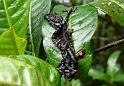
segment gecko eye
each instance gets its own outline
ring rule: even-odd
[[[47,14],[45,17],[45,18],[49,23],[50,24],[53,26],[55,26],[60,27],[61,25],[63,20],[62,16],[55,14]]]

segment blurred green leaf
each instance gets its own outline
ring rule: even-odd
[[[114,78],[113,78],[115,82],[124,82],[124,74],[116,74],[118,75],[114,76]]]
[[[83,75],[82,76],[82,78],[88,77],[87,76],[88,72],[91,65],[92,60],[92,56],[90,55],[86,55],[83,60],[82,58],[79,62],[79,67],[80,75],[79,76]]]
[[[66,81],[63,75],[61,78],[61,86],[79,86],[83,86],[79,79],[72,79],[71,82],[67,80]],[[66,84],[67,85],[65,85],[65,84]]]
[[[19,60],[11,58],[5,57],[0,57],[0,85],[3,86],[3,85],[6,86],[51,86],[51,84],[47,78],[43,75],[41,71],[38,70],[33,66]]]
[[[27,54],[29,51],[33,54],[31,55],[38,56],[40,46],[42,38],[42,31],[41,27],[42,29],[42,24],[44,17],[44,15],[48,14],[49,10],[50,12],[51,0],[31,0],[30,5],[29,20],[28,35],[28,41],[27,50]]]
[[[101,85],[99,86],[109,86],[105,84]]]
[[[0,55],[14,55],[23,54],[25,51],[26,44],[26,40],[23,38],[18,37],[15,32],[13,28],[10,28],[9,30],[2,33],[2,35],[0,35]]]
[[[116,51],[112,53],[109,58],[107,62],[107,66],[108,64],[107,69],[107,73],[110,77],[111,75],[111,78],[114,78],[114,74],[115,75],[117,71],[116,71],[118,67],[116,64],[118,58],[120,54],[120,51]]]
[[[89,41],[91,38],[96,29],[97,23],[97,12],[95,8],[89,5],[83,5],[85,6],[81,6],[77,7],[76,13],[75,11],[71,16],[69,20],[69,27],[74,30],[74,34],[73,32],[72,36],[74,42],[74,46],[77,54],[79,50],[82,49],[84,43]],[[51,40],[51,37],[53,33],[55,30],[45,21],[42,28],[42,33],[44,38],[43,42],[46,53],[48,57],[49,62],[53,65],[56,66],[57,66],[61,59],[62,58],[60,52],[53,44]]]
[[[29,4],[30,0],[0,0],[0,34],[1,34],[6,31],[10,28],[14,28],[17,35],[20,37],[26,38],[27,29],[28,21],[28,20]]]
[[[65,79],[63,75],[61,78],[61,86],[65,86]]]
[[[92,77],[93,79],[102,80],[106,81],[108,79],[106,74],[98,70],[91,68],[89,71],[88,75]]]
[[[52,66],[46,62],[36,57],[28,55],[18,55],[17,58],[18,59],[23,61],[31,65],[32,65],[39,70],[43,72],[41,73],[51,82],[51,86],[59,86],[61,82],[61,77],[57,70]]]
[[[124,7],[123,3],[124,5],[124,0],[96,0],[92,3],[90,3],[100,9],[109,15],[113,17],[112,18],[116,20],[120,25],[124,26]]]
[[[83,0],[83,4],[86,4],[93,1],[94,0]]]
[[[92,61],[92,57],[94,57],[92,55],[93,51],[92,53],[91,43],[89,42],[87,42],[83,44],[83,49],[85,54],[83,58],[83,60],[82,58],[79,62],[79,74],[80,72],[79,76],[82,76],[83,80],[86,76],[87,77],[89,69],[91,65]]]
[[[74,78],[71,82],[72,86],[81,86],[80,80],[74,80]]]

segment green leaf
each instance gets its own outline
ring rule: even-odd
[[[84,4],[86,4],[93,1],[91,0],[84,0],[83,3]]]
[[[32,65],[39,70],[43,72],[41,73],[51,82],[52,86],[59,86],[61,82],[61,77],[57,70],[52,66],[50,65],[46,62],[36,57],[28,55],[18,55],[17,58],[18,59],[23,61],[31,65]]]
[[[74,44],[74,47],[77,53],[80,49],[82,49],[84,43],[90,41],[90,40],[94,33],[97,27],[98,18],[97,17],[97,12],[95,8],[89,5],[84,5],[77,7],[77,8],[76,12],[72,14],[69,20],[69,28],[71,28],[75,31],[74,32],[72,35],[73,40]]]
[[[107,75],[104,73],[98,70],[91,68],[89,71],[88,75],[92,77],[94,79],[100,80],[104,80],[104,81],[108,80]]]
[[[91,65],[92,61],[92,56],[90,55],[86,55],[83,60],[82,58],[79,62],[79,74],[80,72],[79,76],[83,76],[81,77],[83,78],[87,77],[89,69]]]
[[[93,52],[92,51],[91,44],[89,42],[97,27],[97,23],[98,21],[97,16],[97,12],[95,8],[89,5],[85,5],[83,6],[79,6],[74,14],[72,14],[69,21],[69,26],[70,24],[69,28],[72,28],[74,31],[74,33],[72,34],[74,46],[76,52],[81,51],[79,50],[83,49],[85,53],[85,56],[79,61],[79,65],[80,77],[82,74],[82,78],[86,77],[88,73],[92,60],[92,56]]]
[[[83,58],[79,61],[79,74],[80,72],[79,76],[81,76],[83,78],[87,77],[90,66],[91,66],[93,54],[92,56],[92,50],[90,42],[86,42],[85,44],[84,42],[83,49],[85,54]]]
[[[0,0],[0,34],[1,34],[6,31],[10,28],[14,28],[15,30],[15,31],[19,37],[27,38],[26,37],[27,30],[28,20],[29,4],[30,0]]]
[[[67,11],[68,9],[68,8],[62,5],[55,5],[53,11],[52,9],[52,13],[56,13],[64,17],[65,16],[67,15],[67,12],[63,12],[63,11]]]
[[[37,56],[38,56],[40,46],[42,38],[42,37],[41,33],[42,35],[42,31],[41,27],[42,29],[42,24],[44,17],[44,15],[48,14],[49,10],[50,12],[51,0],[32,0],[30,4],[29,20],[29,24],[28,33],[29,34],[28,39],[29,37],[28,43],[27,50],[33,53],[32,54],[32,55]]]
[[[74,80],[74,78],[71,82],[72,85],[70,86],[81,86],[80,80],[76,79],[78,80]]]
[[[43,41],[43,45],[48,58],[50,64],[54,65],[56,67],[59,63],[61,59],[61,54],[59,50],[60,49],[57,49],[54,45],[51,40],[52,34],[55,30],[45,21],[42,28],[42,33],[44,38]]]
[[[101,85],[99,86],[109,86],[105,84]]]
[[[108,64],[107,69],[107,74],[112,78],[114,78],[114,76],[118,70],[116,69],[118,68],[116,63],[118,58],[120,54],[120,51],[116,51],[112,53],[109,58],[107,62],[107,66]]]
[[[89,41],[91,38],[96,29],[97,23],[97,13],[96,9],[92,6],[88,5],[85,5],[77,7],[76,13],[75,11],[71,16],[69,20],[69,25],[70,29],[73,29],[74,31],[73,35],[72,33],[72,38],[74,39],[72,39],[74,42],[74,46],[77,54],[79,50],[82,49],[84,43]],[[43,39],[44,48],[48,57],[49,62],[53,65],[56,66],[57,66],[61,59],[62,58],[60,53],[59,49],[56,48],[53,44],[51,40],[51,37],[55,30],[45,21],[42,28],[42,32],[44,40]]]
[[[38,70],[33,66],[21,61],[16,59],[5,57],[0,57],[0,85],[3,86],[3,85],[6,86],[51,86],[51,84],[47,78],[43,75],[41,71]]]
[[[115,76],[114,76],[113,80],[114,79],[113,81],[118,82],[124,82],[124,74],[120,73],[122,74],[118,74]]]
[[[112,18],[116,20],[120,25],[124,26],[124,16],[123,18],[124,14],[124,7],[123,3],[124,5],[124,0],[96,0],[92,3],[91,4],[95,6],[99,9],[100,9],[109,15],[113,17]]]
[[[30,0],[0,0],[0,54],[3,55],[21,54],[24,53],[26,45],[26,37],[27,30],[28,20],[29,4]],[[25,39],[23,39],[24,37]],[[21,37],[23,38],[20,38]]]
[[[23,54],[25,51],[26,44],[26,40],[23,38],[18,37],[15,32],[14,29],[10,28],[12,29],[9,29],[9,30],[2,33],[2,35],[0,35],[0,55],[14,55]]]

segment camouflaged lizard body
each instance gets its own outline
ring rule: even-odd
[[[45,18],[49,23],[50,25],[54,27],[56,31],[53,34],[51,38],[51,39],[53,43],[61,52],[62,58],[61,62],[58,66],[57,68],[59,71],[59,72],[63,74],[66,79],[70,80],[75,76],[73,75],[77,72],[78,66],[78,62],[77,64],[75,53],[74,48],[70,42],[69,40],[70,40],[72,36],[72,32],[74,32],[70,29],[68,29],[67,22],[68,24],[68,19],[71,13],[75,8],[72,8],[68,13],[67,17],[65,19],[61,16],[57,14],[49,14],[45,16]]]

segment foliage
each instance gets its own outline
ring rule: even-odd
[[[41,35],[42,31],[42,25],[45,13],[46,14],[48,14],[49,10],[50,12],[51,1],[49,0],[32,0],[30,3],[29,19],[28,34],[28,43],[26,51],[27,49],[27,53],[30,53],[35,56],[38,56],[39,51],[42,38],[42,33]]]
[[[118,64],[116,63],[118,58],[120,54],[120,51],[116,51],[112,53],[108,59],[107,64],[106,73],[105,73],[102,71],[92,68],[89,70],[89,76],[90,76],[94,79],[105,81],[108,85],[114,85],[115,82],[124,82],[124,73],[122,73],[120,68],[120,64]]]
[[[75,77],[71,82],[64,79],[64,77],[57,71],[56,67],[60,62],[62,58],[61,55],[60,51],[54,46],[51,40],[51,37],[54,31],[55,31],[54,28],[49,25],[47,21],[44,20],[44,16],[50,12],[57,13],[65,18],[67,14],[67,13],[61,11],[65,10],[69,10],[71,8],[64,6],[60,5],[56,5],[54,6],[51,0],[0,0],[0,85],[13,86],[19,86],[17,85],[26,86],[77,86],[81,86],[84,84],[80,82],[86,78],[90,67],[92,62],[93,55],[92,44],[90,41],[92,37],[96,30],[98,22],[98,15],[96,7],[103,10],[103,11],[109,15],[114,19],[121,25],[123,26],[123,20],[124,20],[122,16],[124,15],[123,5],[121,5],[122,0],[116,1],[118,0],[108,0],[108,2],[105,2],[107,0],[103,0],[95,1],[89,4],[82,5],[78,5],[77,8],[76,12],[75,12],[71,15],[69,19],[68,26],[69,29],[73,29],[73,32],[71,42],[73,43],[76,53],[74,54],[78,55],[81,49],[82,50],[83,50],[85,54],[78,62],[79,66],[79,68],[78,72]],[[111,80],[110,79],[111,83],[115,82],[123,81],[124,79],[119,76],[124,76],[122,73],[116,74],[120,69],[118,69],[118,64],[117,66],[116,61],[120,52],[118,51],[113,54],[112,55],[108,61],[107,74],[107,75],[99,71],[92,69],[91,68],[90,72],[94,73],[89,75],[94,75],[93,77],[96,79],[107,81],[106,75],[107,76],[109,76]],[[45,61],[42,59],[45,52],[47,57]],[[40,48],[42,45],[45,51],[41,53]],[[96,73],[100,73],[100,76],[97,76]],[[111,61],[115,61],[112,65]],[[112,10],[113,6],[116,9]],[[101,3],[104,3],[102,7]],[[119,9],[120,14],[116,12],[118,12]],[[113,77],[117,77],[115,78],[113,80]],[[87,2],[92,1],[90,0]],[[75,2],[75,0],[72,1]],[[108,8],[110,9],[105,9]]]
[[[102,10],[109,15],[112,16],[113,19],[117,21],[120,25],[124,26],[124,16],[123,18],[124,14],[124,5],[123,7],[124,1],[122,0],[95,0],[92,4],[98,8]]]

